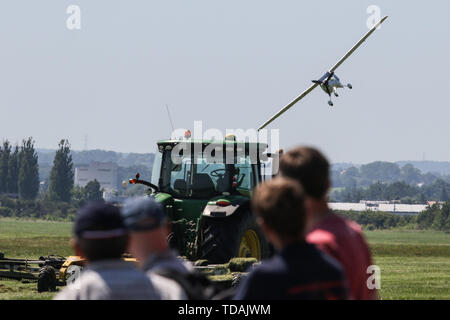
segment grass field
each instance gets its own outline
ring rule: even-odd
[[[364,232],[371,247],[374,263],[381,268],[381,290],[380,294],[383,299],[450,299],[450,234],[433,231],[402,231],[381,230]]]
[[[19,221],[11,219],[2,218],[0,221],[0,252],[4,253],[5,257],[22,258],[29,258],[36,259],[42,256],[53,254],[58,254],[64,256],[70,255],[72,252],[70,248],[69,243],[71,233],[72,223],[66,222],[38,221],[24,220],[26,221]]]
[[[432,231],[394,230],[365,231],[366,236],[371,248],[374,262],[381,268],[381,289],[380,294],[382,299],[450,299],[450,234]],[[55,254],[66,256],[72,254],[69,244],[72,223],[64,222],[30,221],[18,221],[11,219],[0,219],[0,251],[7,257],[35,259],[42,255]],[[13,280],[0,280],[0,299],[51,299],[54,293],[37,293],[35,282],[23,283]]]

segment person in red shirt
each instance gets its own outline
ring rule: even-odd
[[[369,288],[367,281],[371,274],[367,274],[368,268],[372,263],[370,250],[362,234],[361,227],[356,223],[336,214],[329,208],[327,195],[330,187],[329,168],[329,162],[321,152],[314,148],[308,147],[297,147],[283,154],[280,159],[279,170],[280,175],[295,179],[300,182],[306,193],[305,205],[307,210],[307,233],[306,240],[310,243],[314,244],[321,250],[334,258],[341,263],[349,283],[351,298],[359,300],[377,299],[376,289]]]

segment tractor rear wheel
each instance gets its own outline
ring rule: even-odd
[[[227,263],[231,258],[238,257],[252,257],[260,260],[269,257],[271,249],[260,228],[257,224],[253,215],[248,211],[240,211],[228,217],[219,218],[203,217],[198,243],[199,245],[199,259],[206,259],[211,264]]]
[[[39,270],[37,285],[37,288],[38,292],[51,291],[56,291],[56,286],[57,282],[55,270],[52,266],[46,265]]]

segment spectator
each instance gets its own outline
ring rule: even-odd
[[[55,300],[118,300],[131,299],[135,300],[160,299],[159,295],[148,277],[136,267],[135,263],[122,260],[121,258],[126,249],[128,236],[117,207],[102,203],[90,203],[79,211],[75,220],[73,246],[76,254],[86,258],[87,266],[81,273],[78,279],[69,285],[55,296]]]
[[[369,289],[366,282],[368,278],[367,269],[372,264],[370,251],[362,233],[361,228],[358,224],[337,215],[329,209],[327,195],[330,187],[329,170],[329,162],[318,150],[308,147],[298,147],[287,152],[280,158],[280,175],[296,179],[304,188],[306,197],[307,219],[307,241],[313,244],[339,261],[343,267],[349,283],[351,299],[376,299],[377,295],[375,289]]]
[[[130,233],[129,252],[138,259],[141,268],[150,276],[152,280],[159,289],[161,295],[164,300],[178,300],[188,298],[185,291],[178,281],[179,277],[193,271],[193,267],[187,262],[179,258],[177,252],[169,248],[167,240],[169,233],[169,227],[166,215],[161,205],[152,198],[146,197],[129,200],[125,205],[122,214],[126,227]]]
[[[301,186],[294,180],[278,177],[257,187],[253,193],[252,204],[253,211],[267,238],[274,246],[278,253],[272,258],[264,262],[253,270],[249,274],[238,287],[235,299],[255,300],[270,299],[346,299],[348,290],[343,272],[339,264],[332,258],[320,251],[313,245],[306,243],[305,238],[305,230],[306,214],[304,204],[304,196]]]

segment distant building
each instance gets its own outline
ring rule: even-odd
[[[101,163],[103,162],[92,162],[88,165],[80,165],[75,168],[75,173],[74,182],[76,186],[85,187],[90,181],[97,180],[105,191],[112,191],[117,190],[118,169],[116,164],[111,162]]]
[[[425,210],[428,205],[416,204],[407,204],[391,203],[388,201],[362,201],[359,203],[344,203],[340,202],[334,203],[329,203],[329,205],[332,210],[353,211],[378,211],[394,213],[400,215],[415,215]]]

